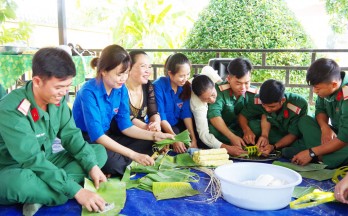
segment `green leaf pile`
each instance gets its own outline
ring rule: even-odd
[[[127,189],[134,188],[154,192],[154,184],[159,183],[167,183],[169,184],[160,185],[156,191],[160,194],[157,196],[155,195],[157,199],[163,199],[176,198],[184,196],[184,194],[191,194],[190,196],[197,194],[199,192],[192,190],[192,187],[190,191],[186,186],[175,187],[180,183],[196,182],[199,180],[199,176],[188,169],[183,167],[193,166],[194,163],[191,157],[188,153],[184,153],[175,156],[161,155],[156,159],[154,166],[144,166],[137,163],[133,162],[128,166],[122,179],[127,185]],[[130,178],[131,172],[136,173],[146,173],[148,174],[138,179],[133,180]],[[169,190],[176,191],[166,195],[162,194]],[[170,188],[172,183],[172,189],[167,189]]]

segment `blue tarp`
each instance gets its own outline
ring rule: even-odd
[[[205,174],[199,172],[200,180],[198,183],[191,183],[193,187],[201,192],[202,194],[191,197],[180,198],[176,199],[157,201],[156,200],[152,193],[136,189],[127,190],[127,198],[125,206],[121,213],[124,215],[148,215],[159,216],[176,215],[180,216],[213,215],[244,215],[252,216],[255,215],[305,215],[348,215],[348,205],[340,203],[329,203],[310,208],[298,210],[293,210],[288,207],[275,211],[252,211],[239,208],[231,204],[220,198],[215,203],[203,203],[197,202],[210,197],[209,193],[203,193],[209,181],[208,176]],[[81,208],[75,200],[70,200],[65,205],[52,207],[43,207],[38,211],[37,216],[44,215],[72,215],[76,216],[81,214]],[[334,183],[329,180],[319,182],[314,180],[303,178],[303,181],[300,186],[313,186],[326,191],[333,191]],[[0,215],[22,215],[22,205],[14,205],[12,206],[0,206]]]

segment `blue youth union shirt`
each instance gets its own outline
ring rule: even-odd
[[[191,118],[192,114],[190,108],[189,100],[182,101],[179,97],[184,88],[179,86],[176,93],[172,89],[170,83],[170,77],[161,77],[153,82],[156,99],[159,115],[160,113],[161,120],[167,120],[171,126],[176,125],[180,119]]]
[[[109,96],[107,94],[103,82],[94,78],[85,83],[81,89],[77,93],[73,108],[73,116],[77,127],[79,127],[83,132],[87,132],[92,142],[96,140],[101,136],[109,129],[111,120],[115,117],[119,128],[121,131],[127,129],[133,125],[130,119],[129,100],[127,88],[123,85],[120,89],[112,89]]]

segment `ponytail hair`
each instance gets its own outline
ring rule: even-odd
[[[179,97],[184,101],[190,99],[191,95],[191,85],[189,81],[185,81],[187,82],[183,85],[183,91],[181,93]]]
[[[122,47],[118,45],[109,45],[103,49],[101,54],[99,58],[96,58],[92,59],[90,64],[92,68],[97,68],[97,73],[96,78],[97,80],[101,80],[102,74],[100,74],[104,71],[108,72],[120,65],[122,65],[122,72],[125,72],[129,68],[131,63],[131,59],[127,51]]]

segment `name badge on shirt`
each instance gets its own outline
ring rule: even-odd
[[[45,136],[45,133],[39,133],[41,134],[36,134],[36,136],[37,138]]]
[[[183,102],[179,103],[177,103],[177,106],[181,109],[183,105]]]
[[[119,110],[119,108],[114,108],[113,111],[116,115],[117,114]]]

